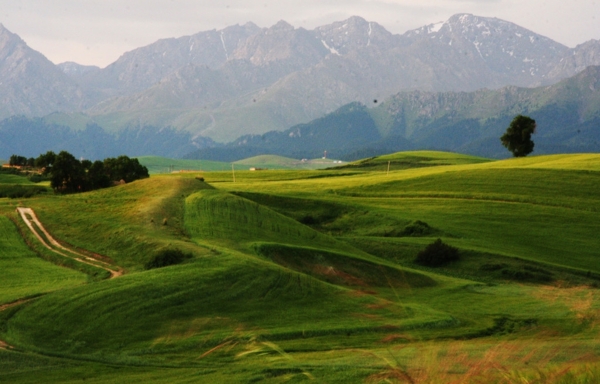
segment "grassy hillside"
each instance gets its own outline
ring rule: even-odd
[[[172,159],[154,156],[143,156],[138,158],[141,164],[147,167],[151,174],[172,173],[184,173],[192,171],[204,172],[207,171],[230,171],[232,168],[232,163],[226,162],[203,160]],[[280,156],[270,155],[261,155],[233,162],[234,166],[234,170],[248,170],[251,168],[256,168],[276,170],[289,169],[320,169],[329,167],[335,164],[334,160],[328,159],[299,160]]]
[[[0,173],[0,184],[19,184],[28,185],[35,184],[29,180],[25,177],[19,175],[9,174]]]
[[[39,196],[19,201],[0,199],[0,214],[14,218],[17,203],[33,208],[53,236],[74,247],[99,253],[127,271],[123,277],[92,282],[84,276],[31,256],[9,219],[0,220],[8,251],[0,252],[0,262],[18,272],[0,285],[0,303],[52,291],[31,301],[0,311],[0,381],[35,382],[42,376],[46,382],[297,382],[305,380],[337,383],[360,382],[493,382],[586,383],[600,380],[597,332],[600,307],[600,269],[598,265],[600,196],[596,193],[600,174],[600,155],[559,155],[497,161],[439,152],[408,152],[368,159],[350,169],[241,171],[214,172],[204,172],[205,183],[196,179],[197,173],[159,176],[108,189],[70,196]],[[417,254],[436,239],[459,248],[460,259],[436,268],[415,262]],[[181,263],[149,270],[143,266],[163,250],[180,250],[192,256]],[[37,260],[37,264],[15,264],[15,256]],[[40,281],[24,271],[48,271]],[[59,270],[70,276],[55,285]],[[23,276],[26,282],[15,291]]]
[[[392,171],[411,168],[429,167],[443,165],[475,164],[492,161],[491,160],[479,157],[445,152],[433,151],[407,151],[364,159],[341,166],[336,167],[336,169],[356,169],[372,171]]]
[[[95,191],[91,193],[61,196],[52,195],[42,199],[31,199],[23,202],[33,209],[52,235],[77,248],[84,249],[103,255],[116,264],[129,270],[139,269],[159,251],[169,247],[175,247],[200,255],[209,252],[206,248],[197,247],[190,244],[184,228],[183,218],[185,197],[194,191],[208,186],[193,178],[183,178],[167,176],[158,176],[116,187]]]
[[[0,172],[0,198],[5,198],[7,197],[13,199],[17,198],[30,197],[42,193],[46,193],[50,191],[49,182],[37,183],[37,184],[29,180],[25,175]]]
[[[329,167],[337,163],[336,160],[328,159],[304,159],[300,160],[274,155],[260,155],[234,162],[234,164],[267,169],[321,169]]]
[[[56,266],[44,261],[28,248],[18,232],[14,224],[5,216],[0,216],[0,269],[2,277],[0,281],[0,305],[12,302],[22,298],[26,298],[53,291],[84,284],[87,280],[86,276],[82,274],[69,269]]]
[[[191,171],[216,171],[227,170],[231,168],[230,164],[216,161],[195,160],[173,159],[155,156],[142,156],[137,158],[140,163],[148,168],[150,174],[154,174]]]

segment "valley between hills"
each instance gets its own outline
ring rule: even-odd
[[[588,383],[600,381],[598,332],[600,321],[599,196],[600,154],[558,154],[499,160],[447,152],[415,151],[376,156],[341,164],[333,162],[323,169],[283,169],[290,159],[261,157],[262,169],[250,171],[250,164],[259,168],[258,159],[218,169],[216,163],[187,160],[176,167],[175,159],[139,158],[153,170],[149,178],[85,193],[55,195],[45,182],[35,184],[21,175],[0,173],[0,193],[37,188],[30,197],[0,199],[0,382],[16,383],[210,382],[445,383],[483,382]],[[456,258],[438,263],[423,262],[422,253],[438,240],[458,253]],[[36,222],[29,228],[23,218]]]

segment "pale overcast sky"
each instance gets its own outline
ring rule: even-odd
[[[0,0],[0,21],[5,27],[25,40],[28,45],[55,63],[70,61],[103,67],[113,62],[125,52],[152,43],[161,38],[178,37],[251,21],[261,27],[269,27],[282,19],[295,26],[310,29],[355,15],[380,24],[392,33],[400,34],[408,30],[447,19],[455,13],[471,13],[479,16],[496,17],[512,22],[571,47],[592,39],[600,39],[600,0],[343,0],[263,0],[255,1],[229,0],[223,1],[205,0]]]

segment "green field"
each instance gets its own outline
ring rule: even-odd
[[[232,166],[228,163],[220,162],[216,161],[196,160],[172,159],[155,156],[142,156],[137,158],[140,163],[148,168],[150,174],[158,174],[177,173],[189,171],[197,171],[201,172],[206,171],[217,171],[230,170]]]
[[[590,383],[600,381],[600,290],[600,223],[597,216],[600,209],[600,154],[558,155],[496,161],[462,155],[429,151],[392,154],[324,170],[293,170],[235,171],[235,183],[230,169],[197,172],[160,175],[113,188],[66,196],[46,194],[20,200],[0,198],[0,267],[5,278],[0,281],[0,305],[28,297],[32,300],[0,310],[0,382],[30,383],[43,382],[70,383],[152,382],[185,383],[195,382],[460,383]],[[125,270],[124,276],[100,281],[41,259],[22,241],[27,229],[14,211],[17,205],[31,207],[52,236],[75,249],[91,251]],[[415,256],[437,238],[459,249],[460,259],[436,268],[415,263]],[[147,270],[144,266],[169,249],[190,255],[178,264]],[[44,257],[30,234],[24,237]]]
[[[49,292],[84,284],[87,280],[85,275],[66,268],[59,267],[44,261],[28,248],[18,232],[16,227],[6,216],[0,216],[0,269],[2,277],[0,281],[0,305],[12,302],[19,299],[31,297]]]
[[[326,168],[336,165],[335,160],[324,159],[299,160],[273,155],[262,155],[229,163],[216,161],[196,160],[172,159],[154,156],[143,156],[138,158],[139,162],[148,168],[150,174],[183,173],[193,173],[197,175],[204,172],[219,171],[226,171],[230,172],[235,171],[246,171],[252,168],[275,170],[306,169],[310,170]]]
[[[0,198],[8,197],[9,198],[13,198],[30,197],[37,194],[49,192],[49,182],[39,183],[35,183],[31,181],[24,175],[5,173],[0,172]]]
[[[4,185],[19,184],[25,185],[29,185],[34,184],[26,178],[18,175],[0,173],[0,184]]]

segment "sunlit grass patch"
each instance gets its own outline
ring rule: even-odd
[[[65,196],[53,196],[28,202],[48,230],[54,237],[79,248],[86,249],[109,257],[118,265],[130,270],[142,269],[144,264],[160,249],[174,246],[196,255],[206,253],[207,249],[200,248],[186,241],[187,236],[183,222],[184,200],[193,191],[209,187],[204,183],[194,179],[163,177],[157,176],[116,187],[92,192]]]
[[[249,200],[217,190],[204,190],[190,196],[186,201],[186,229],[193,237],[202,241],[211,240],[240,249],[249,248],[250,243],[257,241],[275,241],[284,243],[301,245],[308,243],[328,249],[334,249],[349,250],[349,246],[330,237],[322,234],[296,221]]]
[[[600,301],[598,294],[599,201],[597,155],[568,155],[492,161],[454,154],[415,152],[379,157],[378,169],[307,171],[233,171],[205,172],[200,182],[196,173],[156,176],[110,189],[68,196],[37,196],[27,201],[0,199],[0,211],[12,217],[17,203],[31,205],[54,238],[109,257],[129,273],[116,279],[61,289],[0,313],[0,339],[22,352],[0,351],[0,380],[33,382],[36,376],[22,367],[38,368],[48,382],[268,382],[386,382],[447,383],[486,382],[586,383],[598,381],[598,329]],[[441,266],[421,266],[414,261],[418,253],[438,238],[459,250],[461,258]],[[160,262],[161,268],[143,270],[146,263],[169,249],[188,255],[182,263]],[[406,169],[393,169],[393,159],[407,163]],[[43,355],[57,356],[51,361],[39,358]]]

